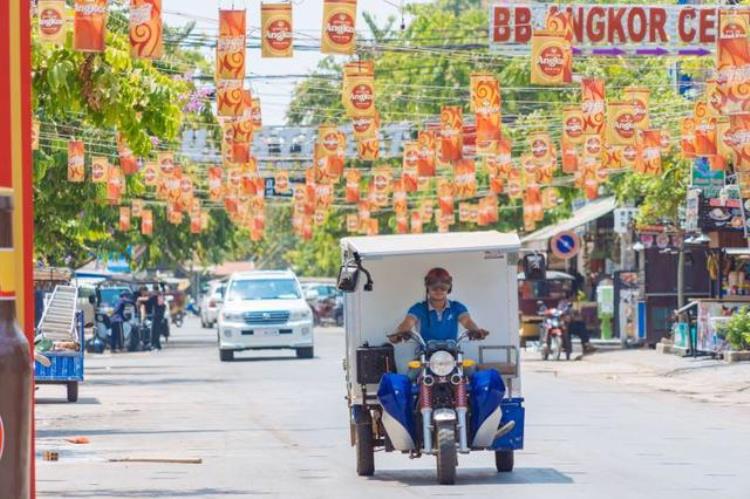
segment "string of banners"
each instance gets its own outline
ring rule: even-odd
[[[74,0],[72,9],[67,7],[65,0],[37,0],[40,39],[47,43],[64,44],[71,27],[73,32],[72,45],[74,50],[89,52],[103,52],[106,47],[106,31],[108,8],[108,0]],[[129,31],[132,57],[158,60],[163,55],[162,0],[129,0]],[[356,45],[357,0],[322,0],[323,18],[321,29],[321,53],[350,55],[354,53]],[[287,58],[293,56],[293,4],[289,2],[261,3],[259,20],[262,28],[261,44],[261,56],[265,58]],[[246,34],[245,11],[220,11],[220,25],[230,30],[221,32],[225,50],[236,52],[234,45],[226,46],[227,38],[232,37],[231,43],[244,42]]]

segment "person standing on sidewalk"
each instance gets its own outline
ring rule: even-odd
[[[166,308],[166,301],[163,292],[157,288],[156,288],[153,293],[146,302],[146,307],[152,311],[151,343],[150,348],[160,350],[162,349],[160,338],[163,333]]]
[[[110,346],[111,352],[120,351],[124,351],[124,335],[125,307],[129,305],[134,305],[134,302],[131,300],[128,292],[123,291],[115,305],[114,310],[110,318],[111,327]]]

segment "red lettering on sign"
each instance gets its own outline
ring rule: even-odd
[[[625,10],[624,8],[608,8],[608,43],[622,42],[626,42],[626,37],[622,20]],[[619,40],[614,39],[616,34]]]
[[[503,7],[496,7],[494,10],[494,21],[493,42],[508,42],[510,38],[509,20],[510,22],[510,9]]]
[[[591,8],[589,11],[586,26],[587,37],[590,41],[595,43],[603,40],[605,36],[605,10],[601,7],[596,6]],[[599,17],[598,22],[594,20]]]
[[[628,29],[631,42],[637,43],[642,42],[646,34],[646,15],[643,9],[639,7],[635,7],[629,12],[628,19]],[[637,17],[638,22],[635,21]]]
[[[696,31],[692,22],[696,17],[696,13],[694,9],[690,8],[690,9],[681,10],[678,19],[678,33],[681,41],[685,43],[692,43],[695,37]]]
[[[584,15],[583,8],[579,7],[575,9],[569,6],[565,10],[570,13],[575,40],[579,43],[583,42],[584,24]]]
[[[656,42],[667,42],[668,38],[665,31],[665,25],[667,17],[666,9],[657,7],[651,7],[650,11],[649,34],[649,41],[653,43]]]
[[[517,43],[526,43],[530,41],[532,32],[531,25],[531,10],[527,7],[515,7],[515,39]]]
[[[716,9],[700,9],[699,30],[700,35],[699,39],[701,43],[713,43],[716,39],[714,34],[714,30],[716,27],[716,21],[715,17],[716,13]]]

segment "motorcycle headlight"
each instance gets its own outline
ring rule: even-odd
[[[304,309],[291,312],[290,319],[292,321],[298,321],[307,320],[311,319],[312,315],[312,311],[308,308],[309,309]]]
[[[222,315],[224,321],[233,322],[240,322],[244,320],[243,314],[242,313],[238,313],[224,312]]]
[[[431,372],[437,376],[447,376],[456,368],[456,361],[453,355],[446,351],[435,351],[430,357],[429,362],[429,368]]]

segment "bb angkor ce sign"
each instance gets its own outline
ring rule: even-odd
[[[583,48],[592,46],[603,47],[621,47],[630,45],[653,48],[693,48],[707,53],[715,42],[718,23],[718,6],[684,5],[622,5],[570,4],[562,5],[534,3],[503,3],[490,6],[490,44],[493,48],[502,50],[517,47],[524,47],[530,43],[533,29],[543,29],[547,12],[561,10],[570,12],[574,31],[573,47]],[[691,55],[707,55],[702,52]]]

